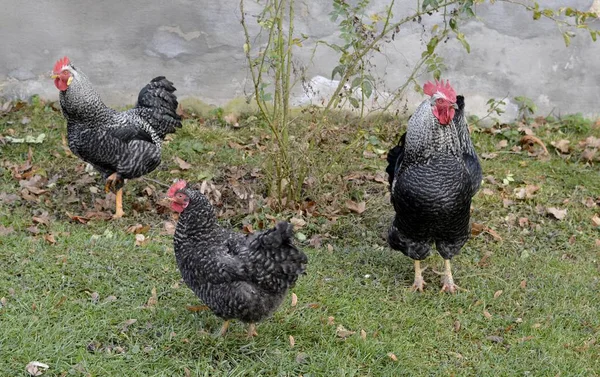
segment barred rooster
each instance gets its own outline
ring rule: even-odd
[[[386,170],[389,175],[391,198],[396,214],[388,233],[388,243],[392,249],[399,250],[414,260],[415,274],[413,289],[422,291],[425,285],[420,264],[431,252],[431,244],[435,243],[437,251],[444,259],[445,270],[442,276],[442,291],[453,293],[457,290],[451,271],[450,259],[457,255],[470,236],[470,207],[472,198],[479,188],[482,177],[482,170],[471,140],[464,112],[464,96],[457,96],[450,84],[436,81],[435,84],[429,82],[424,85],[423,91],[432,98],[423,101],[409,120],[408,128],[398,144],[388,154],[388,166]]]
[[[151,172],[159,165],[161,157],[161,144],[167,134],[176,132],[176,128],[181,127],[181,118],[176,113],[178,105],[173,84],[163,76],[156,77],[140,91],[137,104],[133,109],[119,112],[106,106],[84,73],[79,70],[69,61],[68,56],[56,61],[52,77],[57,88],[60,92],[60,102],[63,114],[67,121],[68,144],[72,152],[84,161],[89,163],[102,174],[106,181],[105,192],[112,191],[116,193],[116,210],[113,218],[119,218],[124,215],[122,204],[122,188],[125,179],[136,178]]]
[[[255,324],[271,315],[280,305],[289,289],[303,272],[308,261],[307,256],[293,245],[293,226],[286,222],[280,222],[272,229],[250,235],[244,235],[221,227],[218,223],[211,204],[206,197],[199,192],[188,187],[185,181],[180,180],[171,186],[167,193],[172,209],[180,214],[174,237],[174,249],[177,263],[184,281],[205,304],[218,316],[226,320],[219,334],[224,335],[228,328],[230,319],[238,319],[249,324],[248,337],[256,336]]]

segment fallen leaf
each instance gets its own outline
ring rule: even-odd
[[[37,361],[30,361],[26,366],[26,371],[32,376],[39,376],[43,374],[49,367],[48,365]]]
[[[296,359],[295,359],[297,363],[301,364],[305,363],[308,358],[308,354],[303,352],[300,352],[296,357]]]
[[[487,319],[491,319],[492,317],[492,316],[487,309],[484,309],[483,313],[484,315]]]
[[[526,150],[531,154],[535,154],[534,146],[537,144],[538,145],[542,148],[545,155],[549,154],[547,149],[543,141],[535,136],[531,135],[526,135],[521,138],[520,143],[523,147]]]
[[[503,290],[499,290],[495,292],[493,297],[495,298],[493,299],[497,299],[503,292]]]
[[[242,231],[247,234],[250,234],[254,233],[254,232],[253,228],[251,224],[244,224],[242,228]]]
[[[294,230],[296,230],[300,229],[306,225],[306,221],[300,218],[292,217],[289,222],[293,225],[294,225]]]
[[[397,356],[393,353],[389,352],[391,353],[388,353],[387,355],[391,360],[397,362],[395,361],[399,361],[398,360]]]
[[[453,326],[455,332],[459,332],[461,328],[461,324],[460,321],[456,320],[455,319]]]
[[[485,338],[495,343],[502,343],[504,340],[504,338],[500,336],[499,336],[491,335],[493,336],[488,336]]]
[[[29,226],[26,230],[30,232],[35,235],[39,234],[40,232],[40,230],[36,227],[38,226],[31,226],[30,228]]]
[[[347,200],[346,202],[346,206],[349,210],[358,214],[362,214],[366,209],[366,202],[363,201],[359,203],[357,203],[351,200]]]
[[[136,234],[135,237],[135,246],[143,246],[147,241],[146,237],[142,234]]]
[[[518,223],[520,227],[524,228],[529,226],[529,219],[525,217],[521,217],[520,219],[519,217]]]
[[[296,294],[294,293],[292,293],[291,298],[291,307],[295,307],[297,305],[298,299]]]
[[[150,229],[150,225],[148,225],[144,226],[138,223],[138,224],[131,226],[127,229],[127,233],[143,234],[147,233]]]
[[[592,220],[593,225],[597,227],[600,226],[600,217],[596,214],[592,217],[591,221]]]
[[[594,159],[597,152],[597,149],[586,149],[582,152],[581,157],[581,159],[587,162],[592,162]]]
[[[344,339],[356,333],[355,331],[351,331],[346,329],[343,325],[342,326],[341,324],[337,326],[336,331],[336,336],[337,336]]]
[[[496,153],[482,153],[481,156],[482,159],[490,160],[495,158],[499,155]]]
[[[507,147],[508,145],[508,141],[506,140],[502,140],[498,142],[495,147],[497,149],[502,149]]]
[[[192,165],[180,158],[176,156],[173,159],[178,165],[181,170],[189,170],[192,166]]]
[[[104,303],[108,303],[113,302],[117,300],[117,297],[113,295],[111,295],[107,297],[103,300]]]
[[[155,287],[153,287],[151,291],[151,295],[148,300],[146,304],[146,307],[152,307],[157,305],[158,301],[157,295],[157,291]]]
[[[4,193],[0,193],[0,203],[6,204],[10,204],[18,200],[20,200],[20,198],[18,195],[14,194],[9,194],[2,192]]]
[[[55,238],[53,234],[46,234],[45,236],[44,234],[44,238],[48,243],[52,244],[55,244],[56,242]]]
[[[126,332],[128,329],[128,327],[137,322],[137,319],[129,319],[122,323],[121,328],[122,332]]]
[[[5,227],[2,225],[0,225],[0,236],[6,236],[14,232],[13,226]]]
[[[90,296],[92,303],[96,304],[99,300],[100,296],[98,292],[92,292],[90,295]]]
[[[521,289],[525,289],[527,285],[527,281],[525,279],[521,281],[519,285]]]
[[[329,316],[327,319],[327,325],[332,325],[336,324],[334,322],[334,318],[333,316]]]
[[[530,340],[534,339],[536,337],[532,336],[527,336],[517,339],[517,342],[520,343]]]
[[[186,310],[190,311],[191,312],[196,312],[205,311],[209,310],[208,306],[204,305],[188,305],[187,307],[186,305]]]
[[[563,154],[568,154],[570,150],[569,143],[570,145],[570,141],[565,139],[562,139],[558,141],[552,141],[551,143],[555,148],[556,149]]]
[[[365,330],[363,329],[361,329],[360,334],[360,336],[362,340],[366,340],[367,336],[367,334]]]
[[[554,218],[558,220],[562,220],[566,217],[567,213],[567,209],[560,209],[555,207],[551,207],[546,209],[547,213],[551,214]]]
[[[448,350],[448,354],[449,354],[459,359],[463,359],[464,357],[463,355],[457,352],[449,351]]]
[[[290,348],[293,348],[295,345],[295,340],[293,336],[291,335],[289,335],[289,340]]]

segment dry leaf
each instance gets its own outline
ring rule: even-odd
[[[399,361],[398,360],[397,356],[393,353],[389,352],[391,353],[388,353],[387,355],[391,360],[397,362],[395,361]]]
[[[146,237],[142,234],[136,234],[135,237],[135,246],[143,246],[147,241]]]
[[[128,329],[128,327],[137,322],[137,319],[127,319],[121,326],[122,332],[126,332]]]
[[[293,348],[295,345],[295,340],[293,336],[291,335],[289,335],[289,340],[290,348]]]
[[[460,321],[456,320],[455,319],[453,326],[455,332],[459,332],[461,328],[461,324]]]
[[[525,279],[521,281],[520,284],[519,283],[521,289],[525,289],[527,285],[527,281]]]
[[[562,220],[566,217],[567,213],[567,209],[560,209],[555,207],[551,207],[546,209],[547,213],[551,214],[554,218],[558,220]]]
[[[496,144],[495,148],[498,149],[506,148],[508,145],[508,141],[506,140],[501,140]]]
[[[520,227],[524,228],[529,226],[529,219],[525,217],[521,217],[520,219],[519,217],[518,223]]]
[[[346,329],[343,325],[342,326],[341,324],[337,326],[336,331],[336,336],[337,336],[344,339],[355,334],[355,331],[351,331]]]
[[[600,226],[600,217],[596,214],[592,217],[591,221],[592,220],[593,225],[597,227]]]
[[[146,306],[147,307],[152,307],[156,305],[157,305],[158,301],[156,288],[154,286],[151,291],[151,295],[148,300]]]
[[[330,244],[328,244],[327,247],[328,252],[332,253],[333,251],[333,246]]]
[[[534,336],[525,336],[525,337],[517,339],[517,342],[520,343],[530,340],[534,339]]]
[[[48,243],[52,244],[55,244],[56,242],[55,238],[53,234],[46,234],[45,236],[44,234],[44,238]]]
[[[113,302],[117,300],[117,297],[113,295],[111,295],[107,297],[103,300],[104,303],[108,303]]]
[[[484,309],[483,313],[484,315],[487,319],[491,319],[492,317],[492,316],[487,309]]]
[[[543,150],[545,155],[549,154],[547,149],[545,145],[542,141],[542,140],[532,135],[526,135],[521,138],[520,143],[523,147],[526,150],[531,154],[535,154],[534,147],[536,144],[542,147]]]
[[[449,354],[459,359],[463,359],[465,357],[461,354],[456,352],[450,351],[448,351],[448,355]]]
[[[37,361],[30,361],[26,366],[26,371],[32,376],[39,376],[43,374],[49,367],[48,365]]]
[[[558,141],[552,141],[551,144],[552,145],[560,152],[564,154],[568,154],[570,150],[569,143],[570,145],[570,141],[565,139],[562,139]]]
[[[12,226],[6,227],[5,227],[2,225],[0,225],[0,236],[6,236],[14,232],[14,228]]]
[[[357,203],[351,200],[347,200],[346,202],[346,206],[349,210],[358,214],[362,214],[366,209],[366,202],[363,201],[359,203]]]
[[[536,329],[541,327],[541,324],[540,323],[536,323],[532,325],[532,328]]]
[[[173,159],[177,164],[181,170],[189,170],[192,166],[192,165],[180,158],[176,156]]]
[[[175,234],[176,226],[174,222],[170,221],[165,221],[163,225],[164,227],[164,231],[166,235],[171,235],[171,236]]]
[[[143,234],[147,233],[150,229],[150,225],[143,226],[143,225],[138,223],[138,224],[131,226],[127,229],[127,233]]]
[[[294,293],[292,293],[291,298],[291,307],[295,307],[297,305],[298,299],[296,294]]]
[[[493,298],[494,296],[494,299],[498,298],[503,292],[503,290],[499,290],[495,292]]]
[[[242,231],[247,234],[250,234],[254,233],[254,232],[253,228],[251,224],[244,224],[242,228]]]
[[[597,152],[597,149],[586,149],[582,152],[581,157],[581,159],[587,162],[592,162],[594,159]]]
[[[504,340],[504,338],[500,336],[496,336],[495,335],[491,336],[488,336],[485,338],[495,343],[502,343]]]
[[[334,317],[333,316],[329,316],[327,319],[327,325],[333,325],[335,324],[334,319]]]
[[[363,329],[361,329],[360,334],[360,336],[362,340],[366,340],[367,336],[367,334],[365,330]]]
[[[499,155],[496,153],[482,153],[481,156],[482,159],[484,159],[488,160],[496,158]]]
[[[296,230],[300,229],[306,225],[306,221],[300,218],[292,217],[289,222],[293,225],[294,225],[294,230]]]
[[[187,307],[186,305],[186,310],[187,310],[191,312],[196,312],[205,311],[209,310],[208,306],[204,305],[197,305],[191,306],[193,305],[188,305]]]

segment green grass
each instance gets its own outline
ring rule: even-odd
[[[385,168],[384,159],[363,157],[364,149],[387,148],[397,139],[398,125],[393,122],[363,126],[364,137],[353,143],[336,143],[343,135],[353,142],[354,127],[341,123],[315,159],[315,170],[322,171],[336,148],[347,154],[343,164],[330,164],[330,177],[316,177],[324,185],[306,190],[323,216],[307,217],[308,224],[302,231],[308,236],[323,235],[322,247],[302,246],[310,258],[308,270],[293,290],[299,298],[297,307],[291,307],[289,298],[273,317],[258,326],[259,337],[248,341],[242,323],[235,323],[224,338],[214,338],[222,322],[208,311],[190,312],[185,306],[201,304],[182,282],[174,260],[171,237],[163,233],[163,223],[173,216],[156,204],[165,188],[151,181],[135,180],[125,185],[125,218],[117,221],[90,220],[86,225],[70,220],[68,213],[82,215],[104,196],[98,175],[89,183],[80,179],[86,175],[80,161],[64,152],[61,137],[66,131],[61,115],[41,103],[0,116],[0,135],[18,137],[48,135],[42,144],[4,144],[0,157],[0,193],[21,195],[20,181],[12,176],[13,166],[25,163],[31,146],[33,171],[57,182],[45,194],[7,204],[0,198],[0,224],[15,231],[0,238],[0,298],[4,298],[0,313],[0,376],[24,376],[26,363],[36,360],[50,365],[47,376],[185,376],[248,376],[434,376],[441,375],[596,376],[600,370],[600,248],[595,244],[600,235],[590,219],[599,209],[583,204],[599,197],[600,178],[596,166],[581,162],[578,142],[590,135],[600,136],[593,123],[569,127],[556,121],[534,130],[552,153],[547,160],[507,151],[519,141],[518,133],[473,133],[479,154],[496,152],[495,145],[504,138],[510,142],[494,159],[483,160],[484,176],[493,177],[499,184],[486,180],[473,203],[473,220],[495,230],[503,239],[497,242],[486,232],[474,237],[453,261],[454,277],[465,290],[453,296],[439,293],[439,278],[432,270],[442,268],[439,256],[428,258],[424,277],[429,284],[423,294],[412,293],[413,261],[387,248],[382,237],[393,214],[385,185],[368,180],[343,180],[351,172],[375,173]],[[252,189],[256,199],[265,192],[260,172],[253,178],[248,172],[261,166],[264,156],[258,148],[237,149],[229,143],[253,144],[267,132],[254,124],[237,129],[203,125],[203,121],[191,118],[166,146],[162,165],[148,178],[167,183],[180,176],[194,183],[209,178],[223,194],[223,209],[232,208],[221,221],[238,229],[247,222],[258,228],[268,215],[287,220],[294,212],[276,213],[265,206],[246,214],[247,200],[238,199],[230,189],[232,177],[226,166],[240,166],[242,185]],[[149,226],[146,245],[138,246],[127,228],[138,223]],[[367,201],[367,210],[361,216],[345,213],[343,203],[348,199]],[[541,187],[531,198],[519,200],[512,191],[530,183]],[[564,139],[571,139],[572,154],[559,156],[549,142]],[[544,214],[547,207],[567,208],[568,214],[561,222]],[[28,229],[42,212],[48,212],[49,225],[37,224],[40,234],[34,235]],[[190,170],[179,170],[174,155],[193,164]],[[338,324],[355,333],[344,339],[335,334]],[[159,303],[145,307],[155,287]],[[510,173],[515,180],[505,187],[501,181]],[[56,238],[54,245],[43,238],[50,233]],[[530,223],[522,228],[517,220],[526,217]],[[155,187],[152,194],[143,193],[148,185]],[[69,201],[73,191],[78,201]]]

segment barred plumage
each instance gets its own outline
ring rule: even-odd
[[[431,253],[431,244],[435,243],[437,251],[448,261],[459,252],[470,236],[470,210],[471,200],[479,188],[482,176],[481,167],[470,137],[464,113],[464,97],[458,96],[453,104],[457,109],[450,123],[442,125],[431,110],[440,98],[423,101],[409,120],[407,132],[403,134],[400,143],[389,152],[387,170],[390,181],[391,198],[396,214],[388,233],[388,242],[391,247],[418,261],[426,258]],[[416,275],[420,275],[418,264],[416,264]],[[422,290],[422,282],[417,288]]]
[[[175,254],[178,266],[185,282],[206,305],[218,316],[226,320],[237,319],[251,324],[262,320],[271,315],[280,305],[288,290],[305,270],[307,256],[293,244],[293,226],[286,222],[280,222],[272,229],[250,235],[244,235],[221,227],[217,221],[210,203],[204,195],[193,189],[183,188],[175,192],[184,194],[189,201],[179,218],[174,238]]]
[[[63,114],[67,121],[67,131],[69,148],[75,155],[94,166],[105,178],[114,177],[114,184],[111,188],[117,190],[122,186],[124,179],[136,178],[151,172],[159,165],[161,156],[161,144],[166,134],[175,132],[176,128],[181,127],[181,117],[176,114],[178,103],[174,94],[175,88],[171,82],[162,76],[155,78],[140,91],[137,105],[130,110],[118,112],[105,105],[85,74],[76,68],[65,58],[56,63],[54,72],[56,86],[60,91],[60,102]]]

